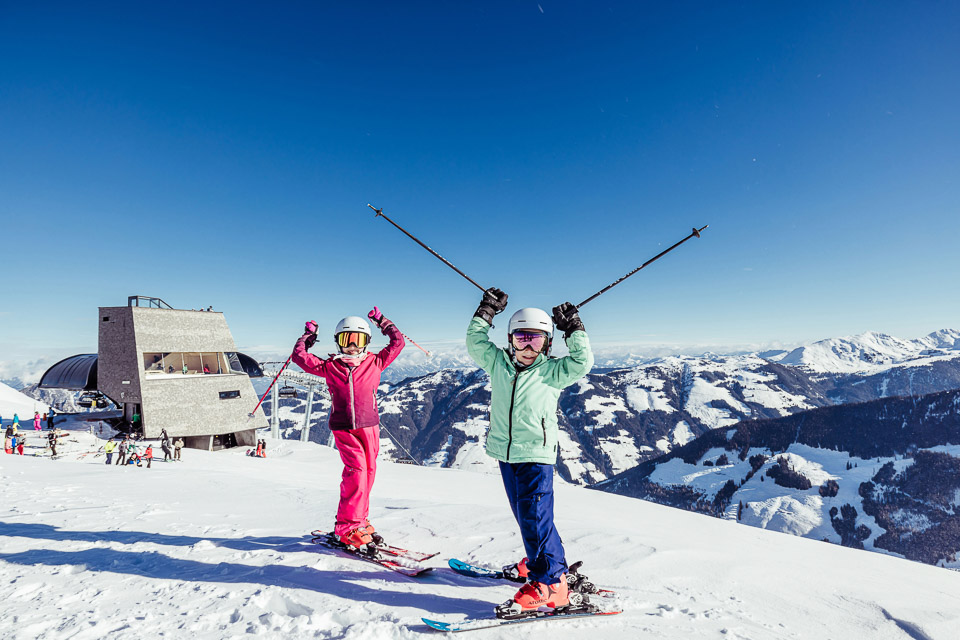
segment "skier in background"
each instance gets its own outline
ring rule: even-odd
[[[334,336],[339,352],[324,360],[307,352],[317,341],[317,322],[310,321],[305,324],[305,332],[296,343],[292,357],[293,361],[308,373],[324,377],[330,392],[332,404],[329,420],[329,427],[334,436],[344,467],[340,487],[340,498],[334,532],[341,543],[357,548],[382,540],[368,520],[370,496],[376,473],[376,460],[379,450],[379,413],[376,396],[382,372],[399,354],[405,345],[401,331],[375,307],[367,315],[389,339],[388,346],[376,353],[367,352],[372,334],[368,323],[362,317],[350,316],[342,319],[335,328]]]
[[[13,454],[17,447],[19,442],[22,438],[16,425],[12,425],[8,430],[11,436],[10,445],[8,453]]]
[[[110,439],[105,443],[104,448],[106,459],[106,465],[111,465],[112,461],[112,457],[115,450],[116,450],[117,444],[114,440]]]
[[[34,428],[36,432],[41,430],[41,420],[40,416],[38,412],[35,412],[35,415],[33,420],[34,424]]]
[[[48,437],[48,444],[51,450],[51,457],[56,459],[57,455],[56,448],[57,444],[58,436],[59,435],[56,430],[49,432]]]
[[[147,448],[146,448],[144,456],[147,461],[147,469],[151,468],[151,465],[153,457],[153,452],[152,445],[148,444]]]
[[[116,464],[119,465],[124,465],[126,462],[126,458],[128,446],[128,440],[126,436],[124,436],[119,445],[118,450],[118,458]]]
[[[500,350],[488,338],[494,316],[507,308],[507,294],[492,287],[484,292],[481,303],[468,327],[466,339],[468,354],[490,376],[491,390],[490,427],[485,451],[498,462],[511,509],[520,528],[526,558],[503,569],[505,576],[516,580],[527,579],[513,598],[495,609],[498,616],[515,615],[544,606],[556,608],[583,602],[583,595],[570,591],[570,583],[578,584],[585,577],[568,571],[563,544],[554,524],[554,465],[558,456],[559,429],[556,414],[561,391],[588,373],[594,362],[588,338],[575,306],[568,302],[553,308],[553,318],[540,309],[522,308],[510,318],[508,329],[508,347]],[[563,333],[570,354],[562,358],[549,357],[555,323]]]
[[[184,445],[184,441],[183,441],[182,437],[178,437],[178,439],[174,441],[174,460],[180,461],[181,457],[181,450]]]
[[[163,452],[165,462],[173,458],[170,449],[170,443],[169,436],[164,428],[161,433],[161,448]]]

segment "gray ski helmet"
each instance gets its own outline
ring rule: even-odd
[[[514,351],[512,335],[516,330],[526,329],[539,330],[545,332],[548,338],[546,347],[543,352],[545,356],[549,356],[553,338],[554,326],[551,316],[541,309],[535,308],[522,308],[513,314],[510,319],[508,327],[508,343],[511,356],[514,356]]]
[[[369,325],[364,318],[357,316],[349,316],[344,318],[337,324],[334,335],[334,341],[337,345],[340,353],[343,353],[343,348],[337,343],[339,334],[346,332],[357,332],[366,334],[368,337],[368,346],[372,335]],[[361,351],[366,352],[366,346]]]

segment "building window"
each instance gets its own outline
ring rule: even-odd
[[[190,375],[224,375],[247,374],[240,366],[235,353],[211,352],[144,352],[143,357],[143,371],[151,378]],[[236,368],[233,362],[235,358],[237,362]]]
[[[220,399],[223,400],[236,398],[240,398],[240,393],[238,389],[233,391],[228,391],[220,392],[219,395]]]

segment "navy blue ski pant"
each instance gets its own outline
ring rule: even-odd
[[[521,530],[530,578],[546,584],[557,584],[567,569],[562,541],[554,525],[554,491],[553,486],[554,466],[549,464],[527,463],[505,463],[501,461],[499,465],[504,485],[512,510]]]

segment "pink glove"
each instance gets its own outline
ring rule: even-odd
[[[373,310],[368,313],[368,317],[379,327],[385,318],[382,313],[377,306],[374,306]]]
[[[307,336],[304,342],[306,348],[311,349],[317,341],[317,334],[318,324],[314,321],[309,321],[305,323],[305,335]]]

